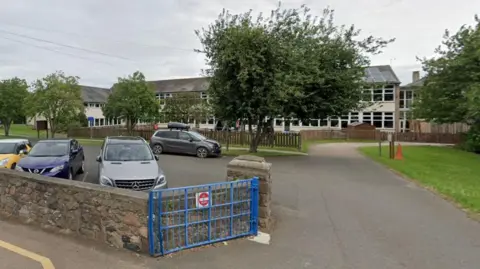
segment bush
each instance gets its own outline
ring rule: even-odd
[[[460,145],[462,149],[468,151],[478,153],[480,153],[480,125],[476,124],[475,126],[474,124],[466,134],[463,140],[464,142]]]

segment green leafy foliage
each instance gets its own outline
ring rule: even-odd
[[[467,136],[466,147],[468,150],[480,152],[480,38],[480,19],[475,15],[475,25],[471,26],[463,25],[455,34],[451,34],[448,30],[445,31],[443,43],[435,51],[437,55],[432,58],[427,58],[421,59],[424,70],[427,74],[424,85],[418,92],[414,108],[415,117],[439,123],[445,123],[464,122],[472,126]]]
[[[167,121],[180,122],[187,123],[191,120],[195,120],[197,124],[197,127],[202,118],[204,119],[210,115],[210,108],[207,103],[206,99],[201,98],[198,93],[192,92],[181,92],[172,94],[172,97],[165,99],[165,104],[162,112],[165,116]]]
[[[250,146],[250,151],[255,152],[261,139],[267,132],[270,122],[266,119],[281,116],[305,119],[340,115],[359,108],[364,75],[364,68],[369,65],[369,55],[379,53],[381,49],[393,40],[378,39],[371,36],[359,40],[360,31],[353,26],[338,26],[333,23],[334,10],[326,9],[320,17],[314,17],[306,6],[296,9],[283,9],[280,4],[267,18],[262,15],[253,18],[251,11],[243,14],[233,15],[226,11],[222,12],[213,24],[196,32],[202,44],[209,68],[204,71],[210,80],[208,92],[215,115],[234,123],[238,119],[244,120],[249,127],[256,124],[257,130]],[[252,134],[254,128],[248,128]]]
[[[62,72],[58,71],[47,76],[33,83],[34,90],[26,99],[24,108],[28,116],[35,117],[44,117],[48,122],[52,138],[60,130],[64,130],[73,123],[78,121],[78,113],[84,111],[83,99],[81,93],[81,89],[78,83],[78,77],[68,76]]]
[[[106,118],[112,119],[116,118],[125,120],[126,122],[127,129],[131,134],[138,121],[147,122],[155,122],[159,117],[159,111],[160,107],[153,88],[146,82],[145,77],[142,73],[138,71],[126,78],[119,78],[117,83],[113,87],[112,93],[110,94],[106,103],[102,110]]]
[[[23,117],[24,119],[25,115],[23,108],[23,104],[28,94],[28,86],[25,80],[16,77],[11,79],[7,79],[0,81],[0,120],[2,125],[3,125],[5,136],[9,136],[10,127],[13,121]]]

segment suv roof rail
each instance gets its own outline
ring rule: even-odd
[[[168,122],[167,128],[171,130],[175,129],[180,130],[187,130],[187,132],[190,128],[191,127],[187,124],[176,122],[170,122],[169,124]]]

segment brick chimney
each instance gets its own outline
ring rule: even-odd
[[[416,82],[416,81],[420,80],[420,71],[413,71],[412,76],[412,82]]]

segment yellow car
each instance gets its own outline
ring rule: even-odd
[[[19,160],[28,154],[32,146],[28,139],[0,139],[0,168],[14,169]]]

